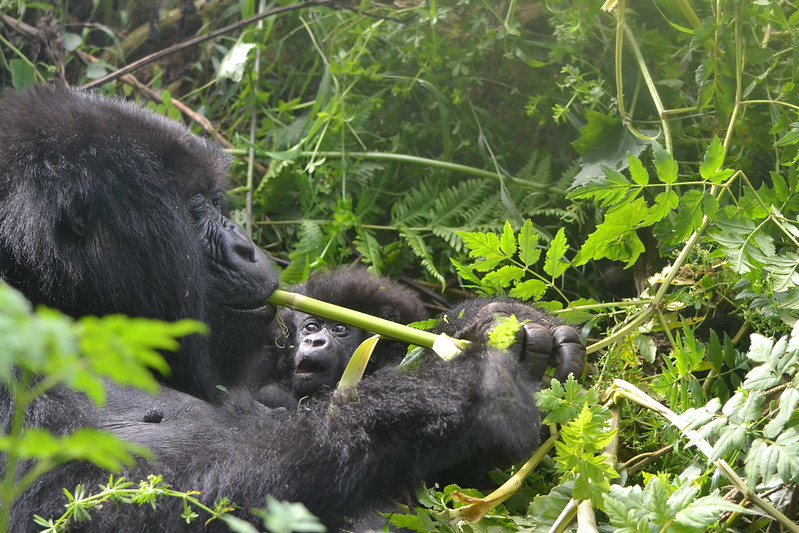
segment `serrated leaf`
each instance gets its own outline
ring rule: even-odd
[[[519,253],[520,259],[524,265],[528,267],[536,263],[540,257],[541,251],[538,247],[538,235],[534,230],[532,222],[528,219],[524,223],[519,233],[518,243],[519,245]]]
[[[799,390],[793,387],[788,387],[781,393],[779,401],[779,407],[776,416],[765,425],[763,432],[765,437],[773,440],[778,437],[787,423],[789,421],[799,405]]]
[[[677,181],[678,173],[678,165],[672,156],[658,143],[654,142],[652,146],[654,156],[653,161],[658,179],[664,183],[671,184]]]
[[[722,431],[718,439],[713,448],[713,452],[707,461],[711,463],[719,459],[725,457],[732,452],[742,448],[746,439],[746,424],[735,424],[726,426]]]
[[[605,258],[613,260],[626,261],[626,267],[632,266],[645,248],[635,230],[639,228],[647,215],[647,207],[643,199],[639,199],[623,207],[606,214],[605,219],[587,239],[574,259],[574,264],[578,266],[584,264],[593,259],[601,259]]]
[[[511,287],[516,282],[524,277],[525,271],[521,268],[514,265],[504,265],[498,269],[488,273],[483,279],[483,284],[505,288]]]
[[[704,180],[711,181],[720,169],[724,159],[725,151],[723,146],[718,136],[714,136],[699,166],[700,175]]]
[[[650,209],[646,218],[643,224],[647,226],[651,225],[663,219],[679,206],[679,198],[674,190],[669,189],[669,190],[660,192],[655,198],[654,204]]]
[[[569,268],[569,262],[563,259],[568,248],[568,243],[565,234],[564,228],[560,228],[549,244],[549,248],[546,253],[545,260],[543,267],[544,272],[551,276],[553,279],[558,277]]]
[[[758,363],[762,363],[767,361],[774,345],[774,341],[760,334],[755,333],[750,335],[750,345],[747,357],[753,361]]]
[[[511,258],[515,255],[517,250],[515,233],[509,221],[505,221],[502,235],[499,242],[500,250],[507,258]]]
[[[547,285],[540,280],[534,279],[530,279],[518,283],[509,291],[508,295],[512,297],[525,301],[535,301],[540,300],[546,291]]]
[[[463,241],[465,246],[469,249],[469,257],[494,257],[500,255],[500,239],[495,233],[469,232],[457,232]]]
[[[649,174],[639,158],[632,155],[628,155],[628,166],[632,180],[638,185],[645,186],[649,184]]]
[[[604,207],[609,207],[633,199],[627,197],[631,194],[637,194],[640,190],[640,188],[633,186],[624,175],[617,171],[608,167],[603,167],[603,176],[586,182],[568,194],[567,198],[592,198]]]
[[[701,225],[703,216],[702,203],[704,196],[702,192],[697,190],[689,190],[681,197],[679,202],[680,206],[674,218],[674,222],[672,226],[672,234],[668,239],[668,243],[680,244],[684,243],[693,231]]]
[[[453,258],[450,258],[450,261],[456,269],[457,274],[463,279],[470,282],[478,284],[480,283],[480,280],[469,266],[464,265],[460,263]]]
[[[739,513],[748,514],[752,512],[750,510],[726,500],[714,494],[699,498],[688,506],[676,513],[674,520],[678,523],[688,527],[697,528],[697,531],[704,531],[708,527],[717,522],[723,513]]]

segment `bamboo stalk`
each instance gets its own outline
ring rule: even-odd
[[[376,333],[382,337],[400,341],[428,348],[434,348],[436,341],[440,341],[440,335],[410,327],[364,313],[335,305],[302,295],[281,290],[277,290],[267,299],[268,303],[285,307],[305,313],[330,319],[345,323],[355,327]],[[468,341],[457,339],[449,339],[461,350],[468,346]]]

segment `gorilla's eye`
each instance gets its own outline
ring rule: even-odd
[[[207,200],[204,196],[200,194],[196,194],[190,199],[188,204],[190,212],[194,216],[200,215],[205,208],[207,204]]]
[[[321,326],[317,321],[313,320],[310,320],[303,324],[303,329],[306,331],[311,332],[315,332],[320,331],[321,327]]]
[[[348,333],[349,329],[348,325],[342,324],[335,324],[331,329],[331,331],[335,334],[342,335]]]

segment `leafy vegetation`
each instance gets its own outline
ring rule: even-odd
[[[278,14],[253,0],[186,3],[163,1],[157,14],[136,3],[0,1],[0,87],[5,89],[57,78],[134,98],[225,143],[237,155],[233,170],[235,215],[283,268],[283,281],[301,281],[312,268],[359,261],[384,274],[409,277],[452,300],[467,292],[511,295],[535,301],[581,326],[589,343],[590,371],[581,384],[555,385],[538,397],[556,436],[517,493],[471,524],[455,511],[479,505],[480,494],[455,487],[422,489],[419,507],[394,520],[416,531],[563,530],[577,517],[581,526],[641,531],[754,530],[776,524],[795,532],[799,503],[797,353],[799,306],[799,41],[799,11],[794,3],[774,0],[662,1],[486,0],[308,3]],[[42,373],[101,400],[94,377],[108,368],[49,363],[79,352],[15,325],[0,332],[4,344],[34,351],[20,359],[5,350],[1,377],[8,384]],[[148,62],[148,56],[195,36],[208,36],[229,23],[236,28]],[[99,333],[82,347],[99,357],[110,352]],[[68,329],[56,315],[46,311],[40,318],[50,331]],[[24,459],[30,449],[12,438],[3,449]],[[120,78],[113,72],[140,59],[142,64]],[[97,331],[125,332],[106,318]],[[10,373],[15,360],[40,365]],[[259,13],[266,14],[259,22],[236,24]],[[90,449],[77,447],[84,458],[98,460]],[[131,347],[131,361],[147,352]],[[111,377],[147,375],[127,370]],[[499,486],[513,475],[497,473]]]

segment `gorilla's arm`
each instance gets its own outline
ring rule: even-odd
[[[454,463],[479,455],[493,457],[498,467],[523,458],[538,445],[540,417],[531,397],[542,376],[531,375],[529,362],[541,356],[539,330],[531,340],[522,331],[519,342],[506,351],[484,346],[485,325],[465,325],[477,318],[469,313],[450,323],[473,335],[474,344],[456,359],[446,363],[431,354],[417,370],[382,369],[359,384],[356,394],[335,396],[328,403],[316,402],[292,414],[279,414],[246,402],[214,405],[168,388],[155,398],[131,390],[110,388],[109,406],[94,414],[99,426],[111,430],[119,436],[149,446],[158,458],[153,464],[144,464],[127,473],[129,479],[140,479],[151,473],[162,473],[175,488],[201,491],[208,502],[226,495],[244,509],[263,506],[265,495],[305,504],[327,524],[335,528],[345,518],[394,497]],[[130,506],[106,507],[93,518],[89,529],[100,531],[112,526],[119,531],[140,531],[158,527],[166,531],[187,530],[174,506],[164,502],[155,513]],[[75,471],[56,472],[28,494],[24,514],[16,513],[15,526],[29,525],[30,514],[60,514],[58,483],[74,484]],[[145,423],[141,414],[155,410],[164,414],[160,423]],[[491,304],[491,316],[507,313],[506,304]],[[97,472],[95,480],[84,479],[88,487],[107,480],[107,474]],[[512,310],[521,321],[527,318],[522,311],[536,312],[524,305]],[[558,347],[550,343],[552,357],[556,357]]]

